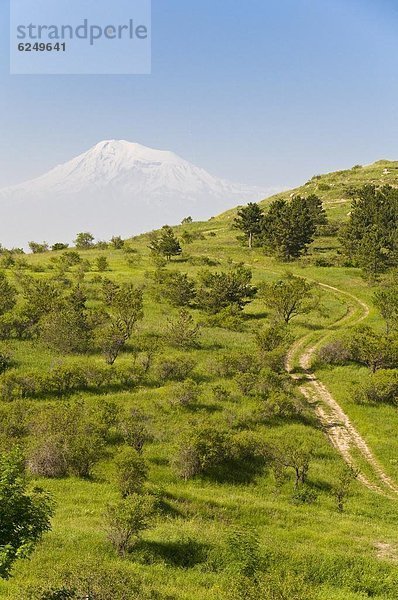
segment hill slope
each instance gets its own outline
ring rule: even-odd
[[[299,187],[281,192],[262,201],[260,204],[264,207],[268,206],[270,202],[277,197],[287,199],[293,195],[298,195],[307,196],[311,194],[317,194],[323,201],[330,218],[335,219],[344,219],[349,211],[351,200],[350,195],[350,190],[368,184],[373,184],[377,186],[388,184],[394,186],[398,186],[398,161],[381,160],[372,164],[364,166],[357,165],[350,169],[333,172],[322,175],[316,175]],[[222,218],[229,218],[236,213],[236,208],[221,215]]]

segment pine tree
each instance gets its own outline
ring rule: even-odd
[[[389,267],[397,264],[398,258],[398,190],[389,186],[378,188],[372,185],[366,185],[356,192],[356,197],[353,201],[349,222],[343,230],[340,238],[345,255],[355,264],[362,267],[369,276],[374,279]]]
[[[326,212],[323,206],[322,200],[315,194],[311,194],[306,198],[302,198],[301,201],[305,203],[310,211],[311,217],[313,221],[316,226],[325,225],[328,223]]]
[[[234,220],[234,228],[241,230],[247,239],[249,248],[253,246],[254,237],[260,235],[262,227],[262,222],[264,215],[262,210],[258,204],[254,203],[250,203],[245,207],[238,209],[238,215]]]
[[[292,199],[290,203],[281,199],[276,200],[271,204],[268,212],[263,219],[262,236],[263,245],[282,259],[287,261],[299,257],[302,253],[306,251],[308,245],[312,242],[316,227],[313,217],[307,203],[298,196]]]
[[[158,255],[164,256],[168,262],[173,256],[177,256],[182,253],[182,249],[179,241],[174,234],[173,229],[169,226],[165,225],[162,229],[160,235],[153,236],[150,246],[151,251]]]

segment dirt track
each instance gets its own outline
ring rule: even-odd
[[[300,382],[300,390],[314,409],[330,441],[339,452],[347,463],[359,472],[358,480],[374,492],[393,498],[398,492],[398,485],[387,475],[367,444],[341,407],[323,383],[319,381],[311,370],[312,360],[319,344],[330,335],[331,330],[341,328],[348,320],[352,326],[364,320],[369,315],[369,307],[361,300],[350,293],[326,284],[317,283],[322,287],[341,297],[345,297],[354,303],[347,311],[346,315],[334,323],[314,345],[308,345],[308,335],[294,344],[291,348],[286,359],[286,369],[293,379]],[[294,371],[294,363],[298,364],[300,368]],[[366,465],[366,475],[362,472]]]

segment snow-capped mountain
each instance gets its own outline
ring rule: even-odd
[[[237,185],[215,177],[171,152],[156,150],[138,144],[125,141],[112,140],[99,143],[86,152],[33,180],[0,190],[0,204],[2,216],[0,220],[0,242],[5,246],[25,245],[31,240],[52,242],[59,241],[71,241],[78,231],[89,230],[99,238],[109,239],[114,234],[129,236],[159,227],[166,223],[174,225],[190,214],[195,220],[205,219],[237,204],[260,200],[275,191]]]

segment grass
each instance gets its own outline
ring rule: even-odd
[[[106,458],[97,465],[90,481],[73,478],[34,481],[53,493],[57,507],[51,533],[47,534],[30,559],[17,561],[11,580],[0,582],[0,597],[11,600],[24,599],[28,586],[41,585],[70,569],[87,570],[94,563],[111,570],[121,565],[133,576],[141,576],[146,585],[156,588],[162,594],[183,600],[218,600],[229,597],[230,573],[219,562],[229,532],[236,527],[253,528],[258,532],[261,552],[270,569],[276,567],[301,573],[312,585],[319,600],[359,600],[370,597],[380,599],[397,598],[398,567],[397,502],[376,495],[356,481],[344,514],[337,513],[331,487],[343,463],[341,458],[328,442],[321,429],[313,424],[280,420],[255,425],[256,432],[265,440],[294,436],[298,429],[315,442],[316,452],[310,467],[309,484],[318,495],[314,505],[292,503],[293,480],[291,476],[277,489],[271,469],[250,473],[229,471],[217,479],[210,475],[185,482],[176,476],[170,464],[179,432],[192,420],[205,417],[210,423],[231,422],[250,413],[255,407],[255,400],[238,395],[233,381],[212,374],[211,367],[224,352],[251,352],[254,346],[254,332],[270,318],[261,300],[255,300],[246,310],[246,331],[240,332],[204,327],[200,348],[188,352],[197,364],[195,376],[201,384],[203,392],[197,406],[188,410],[170,406],[171,384],[128,390],[107,390],[100,394],[77,394],[95,406],[109,400],[124,408],[137,407],[149,415],[153,441],[146,446],[145,454],[150,466],[149,490],[163,494],[165,506],[135,552],[127,559],[119,559],[105,538],[103,514],[106,504],[117,498],[114,458],[117,448],[110,446]],[[196,277],[202,266],[198,265],[198,257],[206,256],[217,262],[216,271],[242,262],[253,270],[254,283],[276,280],[288,267],[256,249],[250,250],[240,247],[230,226],[230,213],[216,219],[176,228],[177,235],[184,229],[205,237],[185,247],[182,259],[174,261],[171,267]],[[393,407],[358,406],[352,399],[354,385],[368,376],[366,370],[348,366],[318,370],[318,377],[325,382],[367,441],[387,472],[398,481],[397,442],[398,414]],[[93,262],[97,256],[106,255],[110,266],[106,276],[119,282],[128,281],[147,286],[145,294],[145,318],[140,327],[142,333],[163,333],[168,316],[177,312],[166,304],[155,301],[150,293],[148,274],[154,270],[149,254],[147,236],[139,236],[128,243],[135,251],[135,264],[131,265],[122,251],[94,250],[82,252],[82,256]],[[322,311],[299,317],[291,323],[293,335],[298,338],[307,335],[314,341],[334,331],[333,324],[341,318],[347,327],[353,319],[349,309],[360,310],[351,297],[320,287]],[[372,305],[372,290],[362,279],[358,270],[344,267],[315,267],[310,258],[287,266],[297,275],[347,291],[371,306],[368,323],[379,327],[380,320]],[[19,370],[37,368],[46,372],[59,357],[37,344],[28,341],[10,343]],[[45,267],[36,277],[49,277],[52,253],[27,257],[32,268]],[[339,197],[339,176],[333,175],[321,179],[333,188],[329,189],[330,211],[341,211],[332,202]],[[312,253],[335,252],[335,244],[326,239],[316,239]],[[219,383],[233,393],[225,400],[216,399],[210,388]],[[389,557],[377,555],[380,542],[392,548]],[[387,167],[383,164],[371,166],[375,181]],[[352,174],[352,181],[360,180],[364,170],[356,169]],[[60,400],[31,400],[35,407]],[[315,180],[304,189],[314,192],[319,180]],[[130,353],[125,353],[119,361],[131,361]],[[180,353],[166,346],[167,355]],[[101,357],[91,356],[84,360],[100,361]],[[89,281],[97,274],[90,272],[86,276]],[[73,356],[64,360],[81,360]]]

